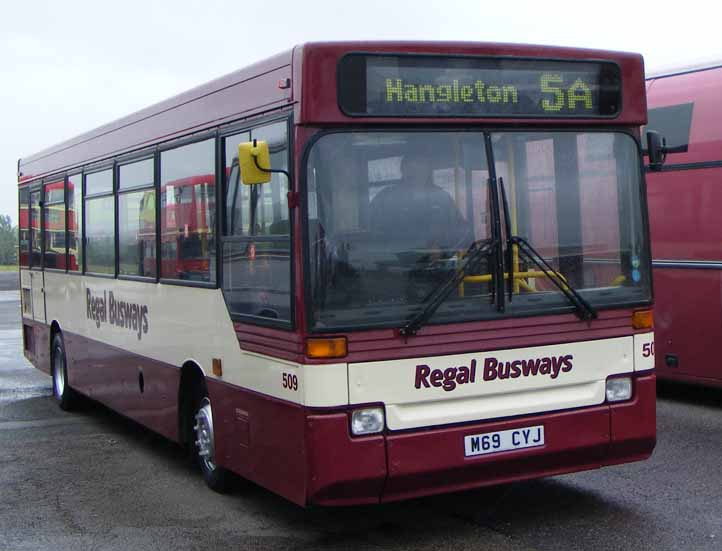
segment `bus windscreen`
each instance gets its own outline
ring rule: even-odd
[[[561,118],[604,118],[617,116],[621,106],[621,78],[619,66],[609,62],[541,60],[537,59],[464,57],[409,55],[349,54],[340,61],[338,72],[339,104],[344,113],[351,116],[378,117],[526,117]]]

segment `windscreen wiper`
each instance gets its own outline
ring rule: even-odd
[[[401,328],[399,330],[399,334],[404,337],[412,336],[416,334],[418,330],[434,313],[443,302],[453,289],[455,289],[472,268],[477,267],[483,255],[493,251],[499,246],[499,241],[493,239],[475,240],[468,248],[466,254],[466,260],[462,266],[451,276],[429,294],[425,300],[423,309],[419,312]]]
[[[577,291],[568,283],[562,275],[551,266],[548,263],[528,241],[521,237],[515,235],[510,237],[510,243],[517,246],[519,251],[524,252],[529,259],[543,272],[566,297],[574,306],[578,317],[583,320],[587,320],[596,319],[598,314],[595,308]],[[509,280],[513,278],[513,266],[510,266]]]
[[[597,318],[597,311],[583,296],[571,286],[561,274],[552,267],[526,239],[511,233],[509,210],[503,179],[498,178],[505,218],[506,242],[506,261],[508,265],[508,276],[507,287],[510,303],[512,299],[514,274],[513,257],[513,245],[517,246],[518,250],[525,253],[528,258],[543,272],[574,306],[577,316],[584,321]]]

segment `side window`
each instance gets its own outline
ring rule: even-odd
[[[161,233],[161,277],[166,278],[206,282],[215,282],[215,139],[210,139],[161,152],[161,195],[160,199]]]
[[[30,235],[29,212],[29,204],[30,194],[28,186],[19,189],[19,225],[18,223],[19,232],[18,241],[19,245],[18,262],[21,267],[29,267],[30,263]]]
[[[272,169],[288,170],[288,126],[286,120],[255,128],[250,131],[227,137],[225,141],[226,162],[224,194],[225,202],[225,234],[223,238],[223,292],[231,314],[289,322],[291,318],[291,258],[290,221],[288,203],[289,182],[284,174],[274,173],[269,183],[253,186],[244,185],[241,181],[235,159],[239,143],[255,139],[269,142]]]
[[[86,175],[85,182],[86,189],[85,202],[85,271],[90,273],[107,274],[115,275],[115,244],[114,235],[115,231],[114,216],[115,212],[113,190],[113,173],[112,169]]]
[[[45,195],[43,219],[43,227],[45,248],[44,257],[44,268],[65,270],[66,266],[65,212],[65,181],[61,179],[45,184]]]
[[[250,186],[245,186],[239,183],[238,150],[238,144],[250,141],[250,132],[244,132],[225,139],[225,173],[224,200],[225,206],[224,235],[244,235],[244,224],[247,231],[249,213],[243,211],[243,204],[248,202],[250,195]]]
[[[156,277],[156,207],[154,181],[154,161],[153,158],[119,166],[118,171],[118,231],[119,253],[119,274],[126,275],[152,277]]]
[[[42,192],[39,188],[38,190],[31,191],[30,196],[29,215],[30,213],[30,245],[31,249],[30,260],[30,267],[38,269],[42,267],[42,236],[40,222],[40,218],[41,210],[40,205]]]
[[[67,234],[68,244],[68,269],[72,271],[82,271],[82,174],[75,174],[68,177],[67,185],[66,189],[67,193],[67,220],[68,230]]]
[[[693,113],[693,102],[665,107],[656,108],[648,110],[648,124],[645,128],[645,135],[642,143],[646,145],[646,130],[653,130],[659,132],[662,137],[666,139],[666,145],[670,153],[680,153],[687,152],[689,144],[692,113]]]

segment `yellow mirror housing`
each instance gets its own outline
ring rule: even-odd
[[[259,169],[258,166],[268,169],[271,169],[269,148],[267,142],[254,140],[253,142],[246,142],[238,144],[238,156],[241,179],[245,185],[253,185],[266,183],[271,180],[271,173]]]

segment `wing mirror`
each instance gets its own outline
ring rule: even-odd
[[[246,142],[238,144],[238,156],[240,173],[242,182],[246,185],[255,185],[270,182],[272,173],[268,143],[264,141],[253,140],[252,142]]]
[[[647,152],[649,159],[649,170],[660,171],[665,161],[667,152],[666,141],[658,132],[651,130],[646,131],[647,148]]]

